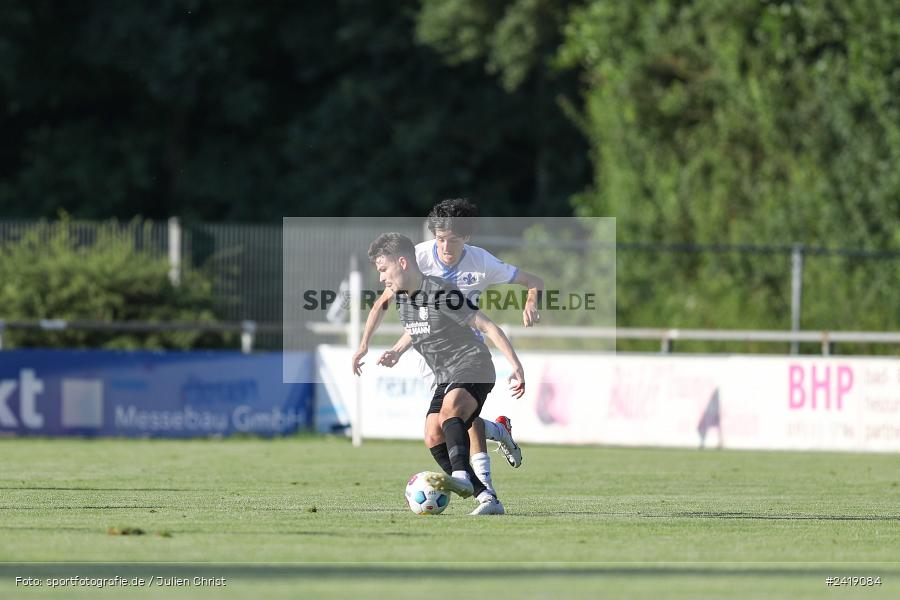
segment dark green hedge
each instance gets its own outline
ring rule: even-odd
[[[72,320],[129,321],[177,321],[212,322],[216,321],[212,280],[201,271],[191,269],[184,272],[177,287],[170,283],[168,257],[160,252],[153,253],[142,248],[138,240],[149,239],[150,235],[138,235],[142,228],[148,233],[149,225],[136,220],[126,226],[114,221],[91,227],[81,227],[77,236],[74,225],[67,217],[57,222],[43,222],[30,229],[19,239],[7,242],[0,246],[0,318],[7,320],[29,320],[50,318]],[[39,331],[10,329],[4,333],[4,347],[65,347],[70,348],[151,349],[237,346],[236,340],[217,335],[190,332],[147,333],[114,333],[70,330],[60,331]]]

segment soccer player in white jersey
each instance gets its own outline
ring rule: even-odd
[[[522,314],[523,324],[527,327],[533,326],[541,319],[537,307],[539,291],[543,289],[543,282],[541,278],[503,262],[485,250],[468,244],[477,218],[477,208],[464,199],[444,200],[436,205],[429,214],[427,224],[435,239],[418,244],[415,248],[418,266],[425,275],[440,277],[458,287],[466,296],[474,298],[491,285],[511,283],[529,288]],[[486,451],[486,438],[498,442],[499,448],[511,466],[518,467],[522,461],[521,451],[512,438],[510,422],[507,417],[498,417],[497,422],[479,418],[475,420],[470,430],[471,462],[475,472],[488,489],[495,494],[490,471],[490,458]],[[353,374],[360,375],[362,359],[368,351],[368,342],[383,319],[385,311],[394,297],[392,290],[386,289],[370,310],[359,347],[352,360]],[[440,435],[439,428],[426,421],[425,443],[430,447]],[[427,384],[433,389],[435,383],[433,375],[420,357],[420,365]],[[393,367],[381,358],[379,364]]]

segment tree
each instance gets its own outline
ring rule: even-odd
[[[581,213],[617,216],[620,240],[747,244],[793,244],[878,250],[896,249],[900,242],[900,174],[894,166],[900,161],[900,26],[900,7],[886,0],[853,3],[735,2],[652,0],[626,4],[594,0],[572,12],[559,53],[560,65],[583,72],[585,112],[594,160],[594,187],[575,199]],[[788,327],[789,279],[785,259],[731,253],[660,255],[646,253],[623,256],[618,270],[620,323],[639,325]],[[898,261],[891,262],[853,261],[810,264],[809,281],[817,284],[804,299],[805,327],[898,328],[897,311],[887,310],[898,276]],[[864,293],[854,286],[866,281]]]
[[[0,211],[7,216],[53,216],[60,207],[81,218],[179,217],[212,221],[271,221],[286,215],[359,215],[422,214],[441,197],[470,196],[493,214],[569,214],[568,196],[586,182],[585,146],[575,130],[534,128],[534,121],[565,122],[537,110],[527,89],[510,94],[477,64],[448,65],[432,49],[414,42],[416,1],[389,4],[347,0],[329,3],[215,2],[208,0],[162,0],[158,2],[11,0],[0,7],[0,125]],[[558,149],[545,143],[549,135],[565,141]]]
[[[532,147],[524,151],[533,153],[533,166],[536,210],[514,213],[525,216],[542,215],[568,216],[569,195],[579,190],[579,185],[586,177],[587,146],[571,118],[571,107],[578,90],[575,75],[554,68],[552,61],[561,40],[561,32],[570,2],[549,0],[496,0],[489,2],[474,0],[422,0],[416,23],[416,37],[419,42],[436,50],[450,66],[475,65],[498,79],[503,88],[517,99],[516,108],[524,130],[532,132]]]

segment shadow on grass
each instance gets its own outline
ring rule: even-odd
[[[313,536],[357,539],[359,536],[358,532],[349,531],[345,532],[337,531],[297,530],[233,531],[222,530],[213,532],[201,530],[182,529],[175,527],[164,528],[174,536],[189,535],[214,536]],[[90,534],[107,535],[107,530],[88,526],[83,527],[69,526],[13,526],[0,526],[0,532],[7,531],[19,531],[52,532],[66,531],[81,532]],[[422,533],[416,532],[406,532],[386,531],[388,532],[366,533],[370,537],[419,537]]]
[[[13,510],[17,511],[32,510],[37,511],[60,510],[102,510],[115,509],[119,510],[124,509],[164,509],[169,507],[154,505],[93,505],[63,506],[54,505],[50,506],[38,506],[34,507],[20,506],[0,506],[0,510]]]
[[[681,512],[669,514],[653,515],[642,515],[647,517],[666,518],[678,517],[689,518],[739,519],[770,520],[813,520],[836,521],[900,521],[900,515],[810,515],[806,514],[792,515],[761,514],[738,512],[695,511],[691,512]]]
[[[33,491],[100,491],[123,492],[209,492],[210,488],[133,488],[107,488],[85,487],[48,487],[0,486],[0,490]]]
[[[775,514],[734,512],[698,511],[662,513],[621,512],[577,511],[545,511],[539,512],[517,513],[513,512],[507,513],[506,519],[517,519],[533,517],[543,518],[565,516],[586,516],[605,517],[668,519],[742,519],[784,521],[900,521],[900,515],[836,515],[814,514]]]
[[[900,564],[890,566],[883,563],[855,563],[831,565],[811,564],[760,565],[756,563],[698,564],[585,564],[568,566],[543,564],[439,563],[424,563],[364,564],[354,563],[332,564],[227,564],[99,563],[0,563],[0,579],[20,577],[140,577],[147,579],[151,577],[207,578],[222,577],[237,579],[344,579],[349,578],[415,580],[425,577],[445,579],[448,575],[478,578],[486,578],[499,576],[520,578],[621,576],[628,577],[749,577],[834,576],[837,570],[843,573],[853,568],[865,568],[865,576],[895,576],[900,570]]]

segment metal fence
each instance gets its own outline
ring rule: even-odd
[[[838,344],[879,344],[900,346],[900,332],[819,331],[725,330],[708,330],[686,329],[575,327],[544,326],[527,328],[520,325],[500,324],[508,338],[518,346],[520,341],[527,338],[581,340],[649,340],[656,344],[661,354],[675,353],[677,343],[694,341],[715,342],[732,342],[745,345],[759,343],[782,345],[786,343],[810,343],[818,345],[822,356],[828,356],[838,353]],[[319,336],[327,336],[334,344],[347,343],[353,338],[349,325],[321,322],[307,324],[308,329]],[[377,335],[389,339],[395,339],[405,331],[399,324],[388,324],[379,328]]]
[[[650,340],[658,344],[659,352],[665,354],[674,352],[678,341],[723,341],[747,344],[760,342],[772,344],[797,343],[801,342],[818,344],[823,356],[837,354],[837,344],[858,343],[900,346],[900,332],[807,331],[727,330],[689,330],[642,328],[567,327],[553,326],[527,328],[520,325],[500,324],[509,339],[518,342],[528,338],[582,340]],[[206,323],[184,322],[169,322],[165,323],[138,321],[116,322],[52,319],[10,321],[0,320],[0,351],[4,345],[4,335],[7,330],[31,330],[54,331],[75,330],[88,331],[144,333],[182,331],[197,332],[236,333],[240,335],[239,348],[246,354],[256,349],[257,336],[281,331],[278,324],[260,325],[253,321]],[[349,342],[355,338],[350,324],[309,321],[304,328],[315,337],[316,341],[355,345]],[[379,330],[377,336],[393,340],[404,332],[400,324],[385,324]]]
[[[257,348],[282,349],[281,324],[282,316],[282,227],[278,225],[218,224],[190,224],[183,228],[182,243],[185,268],[205,268],[213,277],[215,294],[218,301],[219,315],[223,320],[234,321],[252,320],[265,325],[256,337]]]
[[[182,224],[176,218],[168,221],[137,221],[117,223],[84,221],[68,221],[68,234],[75,244],[89,246],[95,241],[102,227],[114,227],[121,235],[132,238],[137,249],[159,259],[168,259],[171,263],[170,276],[177,280],[180,273],[202,268],[212,277],[218,317],[224,321],[258,321],[261,325],[257,331],[256,347],[281,349],[281,298],[282,246],[280,225],[220,224]],[[27,234],[40,242],[47,242],[53,234],[52,226],[60,222],[8,220],[0,222],[0,245],[21,240]],[[0,320],[5,316],[0,308]]]
[[[292,249],[285,249],[282,224],[226,224],[182,223],[174,222],[124,223],[120,225],[123,235],[132,235],[137,247],[157,256],[174,261],[173,272],[203,268],[213,277],[219,317],[225,322],[255,321],[259,326],[254,346],[263,349],[282,349],[283,291],[284,255],[290,260]],[[625,273],[633,259],[648,252],[658,257],[692,255],[706,256],[723,255],[765,260],[785,298],[783,326],[796,332],[811,327],[804,320],[804,296],[829,295],[829,290],[815,288],[819,283],[809,272],[828,270],[828,263],[815,261],[861,261],[876,266],[886,280],[900,281],[900,252],[881,252],[796,246],[667,244],[619,242],[615,245],[620,264],[619,273]],[[316,273],[306,273],[314,284],[336,289],[348,272],[347,255],[358,248],[360,235],[373,233],[350,230],[338,219],[326,228],[318,219],[303,233],[304,265],[315,265]],[[39,235],[49,235],[49,230],[42,230],[40,221],[0,221],[0,244],[18,239],[29,232]],[[476,243],[498,254],[521,249],[524,241],[519,237],[492,235],[488,231],[479,234]],[[90,245],[102,223],[71,221],[70,234],[80,243]],[[862,310],[896,311],[896,306],[873,305],[864,286],[860,286],[858,301],[852,301]],[[573,248],[581,252],[591,252],[591,242],[572,241]],[[374,275],[364,268],[364,287],[377,286]],[[816,329],[841,329],[841,323],[815,324]],[[798,350],[799,337],[791,340],[793,352]],[[678,323],[652,323],[656,326],[672,326]],[[855,329],[879,330],[883,328],[868,326]]]

